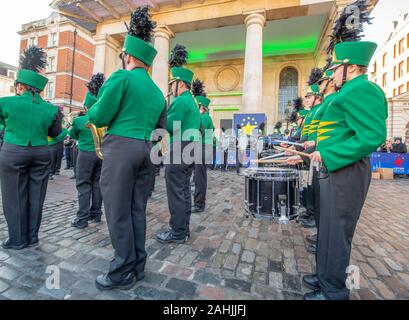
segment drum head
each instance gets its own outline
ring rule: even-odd
[[[276,167],[266,167],[264,168],[251,168],[244,170],[243,175],[251,179],[265,181],[283,181],[294,180],[298,179],[298,171],[293,169],[282,168]]]

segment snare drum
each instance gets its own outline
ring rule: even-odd
[[[245,177],[245,205],[247,213],[256,218],[272,220],[277,219],[281,221],[285,220],[289,221],[294,219],[298,216],[299,200],[299,175],[297,170],[281,168],[253,168],[244,171],[243,174]]]

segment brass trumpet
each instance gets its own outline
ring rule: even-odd
[[[104,157],[102,151],[102,141],[104,136],[105,136],[107,129],[107,127],[102,128],[98,128],[93,124],[89,122],[86,126],[86,127],[90,129],[92,134],[95,147],[95,151],[98,158],[104,161]]]

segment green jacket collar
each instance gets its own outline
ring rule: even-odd
[[[368,75],[364,74],[359,76],[358,76],[353,79],[352,79],[348,81],[342,86],[341,90],[343,90],[356,83],[363,80],[368,80]]]
[[[38,102],[43,101],[43,100],[40,95],[41,94],[35,93],[34,96],[32,94],[30,91],[26,91],[20,96],[24,97],[34,97],[34,100],[36,102]]]
[[[179,97],[186,96],[192,96],[193,97],[190,91],[188,90],[187,90],[178,96],[181,96]]]
[[[337,92],[333,92],[335,93],[332,93],[324,97],[324,101],[327,99],[331,98],[336,95],[337,95]]]

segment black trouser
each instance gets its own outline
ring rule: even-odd
[[[95,152],[79,151],[77,163],[76,185],[79,199],[79,210],[76,217],[82,222],[86,222],[90,219],[96,218],[100,218],[102,214],[102,197],[100,187],[100,181],[102,162],[97,156]]]
[[[152,171],[152,175],[150,185],[150,190],[149,194],[152,195],[152,194],[155,190],[156,180],[156,176],[159,176],[160,174],[161,164],[157,165],[154,165],[154,170]]]
[[[121,282],[129,273],[134,272],[138,274],[144,271],[147,257],[145,248],[146,232],[146,208],[148,199],[149,187],[151,181],[153,166],[150,160],[150,151],[153,143],[146,141],[127,138],[111,135],[107,135],[104,139],[102,147],[104,156],[100,181],[108,227],[115,256],[111,262],[108,277],[115,282]]]
[[[228,150],[224,150],[223,153],[223,162],[221,168],[225,170],[229,169],[228,168]]]
[[[64,147],[62,142],[52,145],[50,145],[49,148],[51,156],[50,171],[50,175],[55,175],[55,174],[60,172],[62,159],[63,155],[63,151]]]
[[[317,235],[319,230],[320,212],[320,193],[319,176],[319,172],[315,170],[314,169],[313,174],[312,184],[313,200],[314,216],[317,228]]]
[[[194,205],[199,208],[204,209],[206,205],[207,183],[207,166],[212,163],[213,157],[213,146],[204,144],[202,146],[202,159],[201,163],[195,164],[194,170],[195,178],[195,186],[194,201]]]
[[[175,238],[182,239],[186,237],[189,231],[191,211],[192,202],[190,181],[194,168],[194,162],[185,162],[181,157],[181,153],[186,147],[190,150],[189,154],[192,160],[194,156],[194,147],[201,146],[196,143],[182,142],[181,145],[176,142],[170,145],[170,150],[169,154],[170,160],[170,164],[166,164],[166,183],[169,209],[171,214],[170,221],[170,227]],[[179,163],[175,162],[180,158]]]
[[[72,148],[73,161],[73,165],[74,175],[76,175],[77,169],[78,150],[78,146],[75,144]]]
[[[63,142],[59,142],[56,144],[57,154],[55,166],[55,173],[59,173],[61,169],[63,156],[64,154],[64,146]]]
[[[307,214],[310,216],[314,216],[315,212],[315,201],[314,203],[315,195],[315,190],[313,186],[314,185],[308,185],[305,193],[306,199],[306,204]]]
[[[241,165],[240,160],[240,156],[239,158],[240,152],[238,146],[236,146],[236,172],[239,173],[240,173],[240,167]]]
[[[334,172],[320,174],[320,222],[317,255],[317,272],[321,288],[323,292],[328,298],[336,300],[349,298],[349,291],[346,286],[346,281],[347,277],[346,270],[350,263],[351,245],[356,226],[367,195],[371,179],[371,167],[369,158],[365,158],[349,166]]]
[[[71,146],[65,146],[66,165],[67,169],[69,169],[74,168],[73,159],[73,147]]]
[[[5,143],[4,144],[0,154],[0,171],[1,187],[3,203],[3,211],[8,225],[9,237],[12,245],[19,246],[38,239],[38,234],[41,223],[43,206],[47,190],[50,160],[50,152],[48,146],[34,147],[22,147]]]
[[[213,146],[212,149],[213,153],[212,154],[212,162],[211,169],[214,170],[216,169],[216,162],[217,150],[216,146]]]

